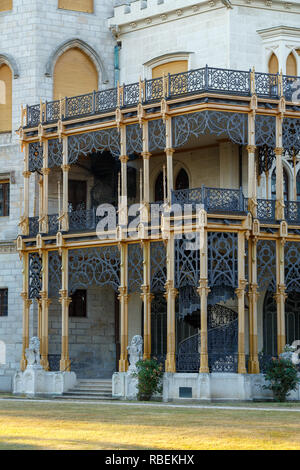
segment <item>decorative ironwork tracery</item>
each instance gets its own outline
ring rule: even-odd
[[[83,289],[94,284],[101,286],[111,285],[115,291],[118,291],[120,284],[120,254],[117,246],[107,246],[103,247],[78,249],[69,251],[69,288],[71,293],[76,291],[76,289]]]
[[[285,278],[286,292],[300,292],[300,248],[299,243],[295,242],[287,242],[285,245]]]
[[[257,240],[257,277],[258,287],[259,291],[267,290],[271,292],[276,292],[276,252],[275,241],[271,240]]]
[[[163,242],[153,242],[150,247],[151,259],[151,265],[150,269],[151,277],[151,293],[157,293],[164,292],[165,288],[166,278],[167,280],[166,265],[166,250]]]
[[[134,124],[126,126],[126,133],[127,153],[128,155],[137,154],[141,154],[143,150],[142,130],[139,124]]]
[[[29,171],[33,172],[42,168],[43,164],[43,145],[39,142],[33,142],[29,144]]]
[[[148,127],[149,137],[149,151],[152,152],[158,150],[164,150],[166,147],[166,130],[165,125],[162,119],[156,119],[158,120],[153,120],[149,121]]]
[[[120,137],[119,132],[117,128],[112,128],[110,129],[69,136],[68,141],[68,163],[71,164],[75,163],[78,160],[79,156],[87,156],[93,152],[102,152],[107,149],[117,159],[120,155]]]
[[[30,253],[29,256],[29,298],[31,299],[38,298],[40,297],[40,293],[42,289],[42,262],[41,258],[38,253]]]
[[[48,168],[52,168],[56,166],[61,166],[63,162],[63,145],[62,140],[60,143],[59,139],[50,139],[48,142]]]
[[[209,285],[211,288],[215,286],[229,286],[233,288],[237,288],[238,280],[238,256],[237,237],[237,233],[221,232],[208,232],[208,269]]]
[[[258,176],[262,175],[262,173],[268,173],[270,170],[276,157],[274,150],[274,149],[265,144],[258,148]]]
[[[58,297],[60,289],[61,289],[62,277],[62,270],[61,272],[62,267],[61,258],[59,255],[58,251],[51,251],[53,252],[49,252],[49,258],[48,262],[49,270],[49,297]]]
[[[196,287],[199,285],[200,273],[200,252],[199,248],[197,249],[193,246],[189,248],[189,240],[185,238],[175,239],[175,287],[178,288],[188,286],[192,286]]]
[[[177,116],[173,118],[173,147],[176,148],[180,147],[187,143],[191,136],[199,137],[200,135],[207,134],[211,134],[217,136],[227,135],[231,141],[237,144],[247,144],[247,131],[248,125],[247,114],[212,111],[203,111],[205,112],[200,112]]]
[[[140,292],[143,281],[143,251],[141,246],[138,242],[137,244],[130,244],[128,247],[128,289],[129,293],[136,292]]]
[[[300,151],[300,119],[284,118],[282,125],[282,137],[283,147],[288,153],[291,158],[297,155]]]
[[[256,115],[255,120],[255,136],[256,146],[260,146],[267,145],[268,147],[275,148],[276,146],[276,124],[275,117],[271,116],[263,115]]]

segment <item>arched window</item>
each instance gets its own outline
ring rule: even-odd
[[[186,60],[180,60],[176,61],[172,61],[152,68],[152,78],[159,78],[163,76],[163,75],[172,74],[182,73],[188,71],[188,61]]]
[[[164,195],[163,176],[163,172],[160,172],[158,176],[157,177],[155,184],[155,202],[162,202],[164,199]]]
[[[91,92],[98,89],[98,75],[97,70],[94,64],[87,55],[78,48],[71,48],[61,55],[57,61],[54,70],[54,99],[58,99],[62,97],[66,97],[75,96]]]
[[[13,0],[1,0],[0,3],[0,11],[7,11],[12,10],[13,6]]]
[[[286,75],[293,76],[297,76],[297,63],[295,58],[292,52],[291,52],[288,57],[287,59],[286,66]]]
[[[179,172],[176,179],[175,185],[175,189],[177,190],[184,189],[188,189],[189,187],[189,178],[186,171],[182,168]]]
[[[11,132],[12,128],[12,73],[10,67],[3,63],[0,67],[0,132]]]
[[[273,52],[269,60],[268,67],[269,73],[274,74],[278,73],[279,71],[279,67],[278,60],[275,54]]]
[[[93,13],[93,0],[58,0],[58,7],[59,9],[63,9],[77,11],[88,13]]]
[[[284,189],[284,200],[287,201],[289,200],[289,187],[288,176],[287,172],[284,167],[283,169]],[[272,199],[275,200],[276,198],[276,167],[273,171],[271,179],[271,183]]]

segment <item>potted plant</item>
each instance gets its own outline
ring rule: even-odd
[[[137,371],[133,374],[138,380],[138,400],[145,401],[149,401],[155,393],[162,393],[162,385],[163,369],[162,364],[159,364],[156,359],[151,359],[140,360],[136,364]]]
[[[292,391],[296,389],[299,382],[298,372],[296,367],[291,360],[281,357],[277,358],[273,358],[267,366],[266,371],[264,374],[265,380],[269,383],[263,386],[264,389],[272,390],[274,398],[277,401],[282,402],[286,401],[287,395]]]

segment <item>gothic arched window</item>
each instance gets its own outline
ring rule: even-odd
[[[12,73],[10,67],[3,63],[0,67],[0,132],[11,132],[12,128]]]
[[[189,178],[187,172],[182,168],[179,172],[176,179],[175,186],[175,190],[185,189],[189,189]]]
[[[287,201],[289,200],[289,184],[287,171],[283,167],[283,172],[284,186],[283,190],[284,194],[284,200]],[[273,171],[271,179],[271,185],[272,199],[275,200],[276,198],[276,167]]]
[[[63,53],[58,59],[55,65],[54,72],[54,91],[53,89],[54,99],[59,99],[61,98],[75,96],[92,92],[98,89],[98,72],[92,60],[83,52],[79,48],[75,47]]]

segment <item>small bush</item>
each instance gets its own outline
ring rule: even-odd
[[[267,367],[264,377],[269,384],[264,386],[265,390],[266,389],[272,390],[274,398],[277,401],[282,402],[286,401],[286,398],[289,393],[297,388],[297,385],[299,381],[297,374],[297,369],[293,363],[289,360],[281,358],[273,358]]]
[[[158,363],[155,359],[147,359],[136,362],[137,372],[133,375],[138,378],[138,399],[148,401],[156,393],[162,393],[162,385],[163,369],[162,365]]]

